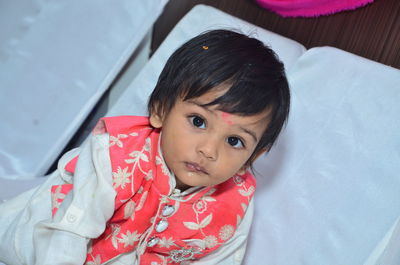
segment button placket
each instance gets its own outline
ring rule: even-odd
[[[174,189],[172,192],[171,196],[173,197],[177,197],[180,196],[181,192],[179,189]]]
[[[172,205],[165,205],[162,210],[162,215],[163,217],[167,217],[171,215],[175,212],[175,207]]]
[[[167,217],[171,216],[175,211],[175,207],[174,206],[169,204],[165,204],[162,209],[161,212],[161,217],[162,217],[155,226],[155,228],[156,232],[161,233],[165,231],[168,228],[169,224]]]
[[[153,247],[158,244],[158,242],[161,240],[157,237],[153,237],[149,239],[147,245],[149,247]]]
[[[157,216],[154,217],[155,221],[159,219],[157,223],[154,225],[154,229],[156,233],[161,233],[168,229],[169,225],[167,218],[174,214],[175,210],[175,206],[171,204],[170,200],[161,199],[162,207]],[[161,239],[156,234],[152,236],[147,240],[147,247],[153,247],[157,245]]]
[[[155,229],[158,233],[164,232],[167,228],[168,228],[169,224],[167,220],[163,219],[162,219],[156,224]]]

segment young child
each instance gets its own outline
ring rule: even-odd
[[[179,48],[166,63],[148,103],[149,117],[123,116],[100,119],[91,136],[79,149],[71,150],[60,159],[57,169],[43,185],[0,205],[0,260],[8,264],[183,264],[239,264],[243,256],[252,216],[252,200],[256,183],[249,169],[256,158],[271,148],[288,116],[290,96],[283,65],[271,50],[255,39],[228,30],[214,30],[195,37]]]

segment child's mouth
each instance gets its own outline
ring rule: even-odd
[[[192,172],[199,172],[205,174],[209,175],[208,174],[208,172],[202,167],[198,164],[197,163],[185,162],[185,165],[188,170]]]

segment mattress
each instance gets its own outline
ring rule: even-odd
[[[113,2],[103,0],[97,1],[57,1],[23,0],[21,1],[8,1],[1,4],[0,13],[0,22],[2,29],[0,36],[0,86],[1,92],[0,103],[1,107],[0,118],[1,122],[0,139],[0,177],[10,179],[27,179],[45,174],[48,169],[90,112],[95,104],[107,89],[150,29],[168,0],[124,0]]]
[[[400,124],[399,119],[400,107],[398,103],[400,99],[400,70],[383,65],[332,47],[312,48],[305,52],[288,72],[288,76],[292,93],[292,103],[290,116],[287,126],[270,153],[256,161],[255,169],[259,173],[257,177],[258,189],[256,193],[256,211],[245,264],[257,264],[257,260],[265,260],[267,264],[325,264],[329,265],[346,264],[364,264],[396,223],[400,214],[400,175],[399,139]],[[399,257],[396,262],[372,263],[367,264],[399,264]],[[399,231],[397,233],[397,246],[400,242]]]

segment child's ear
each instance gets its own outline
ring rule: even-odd
[[[249,163],[244,163],[246,164],[242,166],[237,173],[239,175],[241,175],[245,173],[246,171],[255,160],[261,155],[265,153],[270,149],[266,147],[267,148],[264,148],[258,151],[256,155],[251,159],[252,160],[247,162]]]
[[[163,119],[157,112],[153,112],[150,116],[149,118],[151,126],[155,128],[161,128],[163,123]]]

